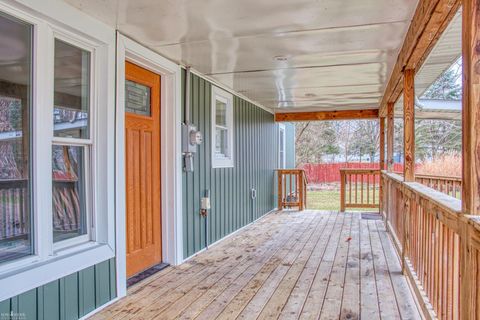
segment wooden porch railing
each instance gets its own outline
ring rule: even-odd
[[[308,182],[305,173],[303,169],[277,169],[278,175],[278,209],[281,210],[288,208],[297,207],[300,211],[304,210],[306,206],[307,192],[307,184]]]
[[[415,174],[415,178],[416,182],[420,183],[438,191],[442,192],[451,196],[455,198],[461,198],[462,178],[460,177],[456,177],[442,176],[419,174]]]
[[[392,235],[396,248],[402,258],[404,270],[414,285],[414,290],[419,301],[424,301],[422,307],[425,314],[433,318],[446,319],[480,319],[480,289],[479,285],[480,269],[480,222],[478,217],[466,216],[461,214],[461,204],[459,200],[416,182],[405,183],[400,175],[384,172],[382,176],[383,204],[382,214],[385,218],[388,229]]]
[[[378,195],[380,184],[380,170],[374,169],[340,169],[340,177],[341,181],[340,192],[340,211],[344,212],[346,208],[379,208],[379,193]]]
[[[431,188],[449,195],[460,200],[462,191],[462,178],[454,176],[443,176],[424,174],[415,174],[415,181]],[[398,175],[403,176],[403,172],[393,172]]]

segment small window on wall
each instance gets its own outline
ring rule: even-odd
[[[279,159],[279,168],[281,169],[285,169],[286,167],[286,136],[285,125],[283,124],[279,124],[279,147],[278,145],[279,151],[279,155],[278,153]]]
[[[31,206],[32,181],[31,176],[31,127],[32,105],[31,101],[32,83],[32,26],[0,13],[0,28],[2,35],[0,39],[0,73],[1,77],[0,86],[0,263],[16,259],[33,253],[33,243],[32,239],[33,221]]]
[[[233,167],[233,100],[233,96],[225,91],[216,87],[212,87],[212,165],[214,168]]]
[[[87,241],[88,197],[86,190],[86,184],[88,177],[88,162],[91,145],[90,134],[90,67],[91,53],[85,50],[57,39],[55,43],[54,98],[54,112],[53,116],[54,128],[54,136],[52,150],[52,170],[53,188],[52,192],[53,210],[53,241],[58,242],[83,236]]]

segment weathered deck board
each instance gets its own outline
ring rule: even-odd
[[[383,222],[362,220],[359,213],[304,211],[271,214],[181,265],[169,268],[130,288],[128,296],[95,315],[91,319],[299,319],[360,319],[389,319],[393,318],[420,319],[417,307],[400,268],[400,263],[387,234]]]
[[[377,289],[379,306],[381,318],[394,319],[400,319],[400,314],[398,308],[394,291],[386,261],[375,221],[371,219],[368,223],[369,232],[372,249]]]
[[[375,277],[375,273],[373,263],[373,255],[371,246],[367,220],[360,220],[360,247],[361,253],[360,270],[361,282],[360,286],[361,298],[361,319],[371,319],[373,320],[380,319],[380,315],[378,299],[378,295]]]

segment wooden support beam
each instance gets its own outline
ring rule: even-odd
[[[394,103],[388,103],[387,114],[387,169],[389,172],[393,172],[393,156],[394,134]]]
[[[386,116],[387,110],[387,103],[391,102],[395,103],[398,99],[403,89],[403,75],[402,70],[409,69],[418,70],[423,63],[443,32],[458,10],[461,0],[423,0],[419,2],[402,47],[385,90],[380,107],[380,116]]]
[[[404,182],[411,182],[415,181],[414,173],[415,157],[415,133],[414,116],[415,96],[414,83],[415,71],[412,69],[406,69],[404,72],[404,108],[403,112],[404,118]]]
[[[463,67],[463,101],[462,122],[463,126],[462,135],[463,168],[462,175],[463,184],[462,191],[462,209],[465,214],[480,215],[480,104],[480,0],[463,0],[463,6],[462,10],[463,18],[463,34],[462,45]]]
[[[380,116],[379,121],[379,139],[380,165],[380,170],[384,170],[385,168],[385,118]]]
[[[280,122],[305,121],[335,120],[344,120],[367,119],[373,119],[378,118],[379,110],[377,109],[366,109],[362,110],[351,110],[329,111],[305,112],[275,113],[275,121]]]

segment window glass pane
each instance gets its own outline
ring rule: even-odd
[[[216,137],[215,141],[216,143],[215,150],[217,155],[221,157],[228,157],[228,130],[226,129],[217,127],[216,130]]]
[[[85,147],[73,146],[54,145],[52,152],[53,190],[53,240],[55,242],[79,236],[87,233],[87,223],[85,189],[85,168],[84,164],[85,158]]]
[[[89,139],[90,86],[90,52],[71,45],[57,39],[55,41],[55,60],[54,83],[54,136]]]
[[[31,210],[30,202],[31,178],[30,147],[31,79],[32,30],[31,26],[5,15],[0,14],[0,167],[0,263],[28,255],[32,253]]]
[[[151,116],[151,88],[147,86],[128,80],[126,80],[125,89],[125,104],[126,112],[134,113],[140,115]]]
[[[227,108],[227,104],[221,101],[217,100],[216,101],[216,125],[226,127],[227,125],[226,114]]]

